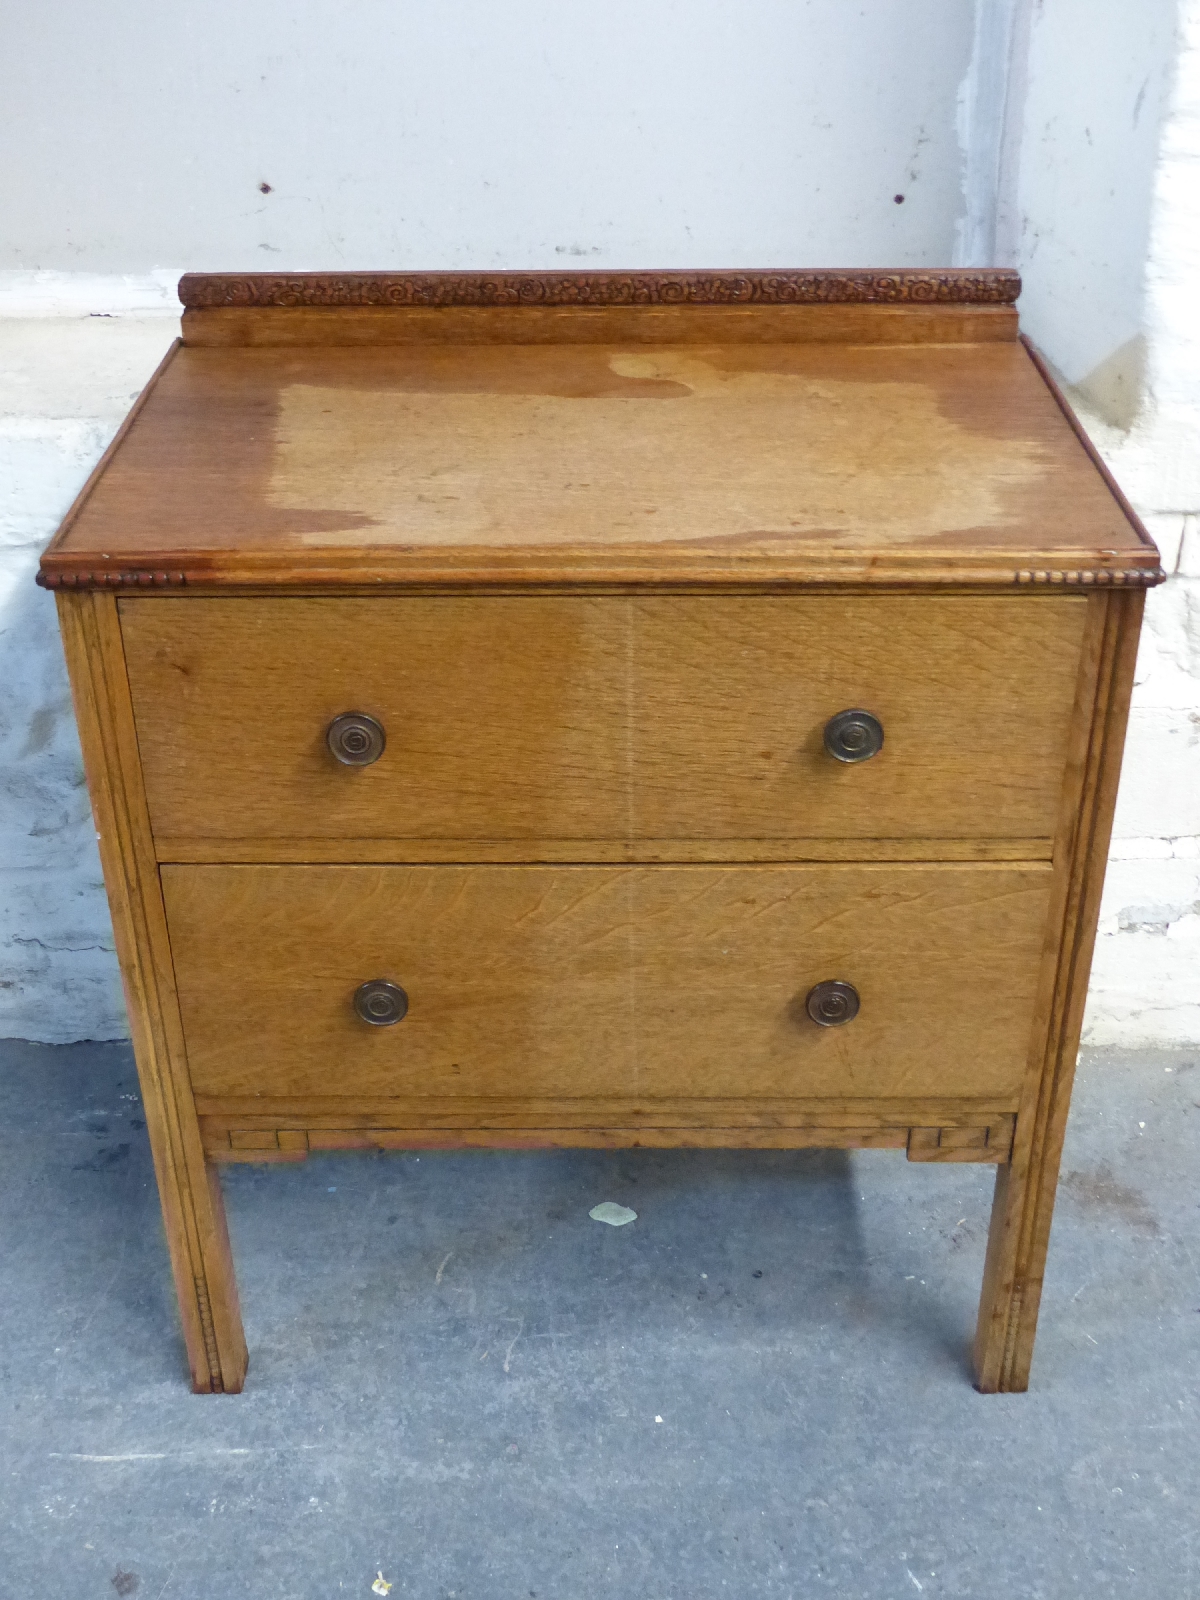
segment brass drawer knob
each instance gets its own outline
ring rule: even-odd
[[[354,1009],[361,1020],[370,1025],[380,1027],[393,1025],[405,1017],[408,1007],[408,997],[404,989],[390,981],[379,979],[363,983],[356,991],[354,997]]]
[[[839,713],[829,720],[824,731],[824,745],[827,753],[840,762],[853,763],[865,761],[879,752],[883,745],[884,736],[881,722],[870,712],[860,709],[849,709]]]
[[[340,763],[350,766],[366,766],[378,760],[385,748],[386,738],[383,726],[375,719],[365,714],[352,712],[337,716],[329,725],[326,738],[330,751]]]
[[[851,1021],[859,1012],[860,1004],[858,992],[851,984],[836,979],[817,984],[809,993],[806,1000],[806,1010],[812,1021],[823,1027],[837,1026]]]

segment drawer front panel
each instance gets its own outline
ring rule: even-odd
[[[161,869],[194,1092],[212,1098],[540,1097],[969,1097],[1015,1105],[1031,1037],[1051,875],[1045,866],[575,867],[175,866]],[[861,997],[858,1016],[841,1026],[818,1027],[804,1009],[810,989],[828,979],[850,983]],[[391,1026],[369,1026],[354,1011],[356,989],[379,978],[405,990],[408,1014]]]
[[[983,839],[1047,840],[1055,833],[1086,608],[1080,597],[795,596],[608,596],[124,599],[122,629],[153,826],[166,860],[170,841],[228,841],[247,840],[476,841]],[[829,756],[822,740],[828,720],[847,708],[870,710],[884,726],[884,747],[869,760],[847,765]],[[341,766],[325,744],[328,724],[346,712],[363,712],[384,726],[383,756],[366,767]]]

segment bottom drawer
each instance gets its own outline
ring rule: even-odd
[[[744,867],[376,866],[165,866],[162,875],[192,1086],[203,1100],[371,1101],[392,1097],[780,1099],[962,1097],[1015,1106],[1029,1050],[1050,886],[1048,865]],[[840,1026],[818,1027],[804,1008],[811,987],[830,978],[854,985],[861,1001],[857,1016]],[[403,987],[409,1004],[402,1021],[380,1027],[360,1020],[353,1003],[360,984],[377,978]]]

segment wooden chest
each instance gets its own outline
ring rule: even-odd
[[[1017,330],[1015,275],[982,272],[185,277],[183,332],[41,562],[60,612],[195,1388],[238,1390],[247,1360],[216,1172],[220,1161],[300,1161],[313,1149],[465,1146],[893,1146],[913,1160],[994,1163],[997,1185],[975,1352],[980,1389],[1026,1387],[1145,588],[1161,579],[1156,552]]]

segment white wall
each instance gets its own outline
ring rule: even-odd
[[[1178,574],[1151,597],[1088,1021],[1097,1041],[1200,1040],[1200,347],[1193,285],[1200,280],[1200,0],[827,0],[609,7],[601,14],[532,4],[417,6],[218,1],[192,12],[127,0],[97,8],[73,3],[12,9],[0,62],[0,104],[22,135],[0,178],[0,446],[0,1032],[48,1041],[121,1035],[125,1021],[50,598],[31,584],[37,554],[176,330],[172,284],[181,269],[759,264],[872,265],[1015,262],[1026,278],[1022,317],[1089,409],[1089,424]]]
[[[19,319],[0,316],[0,685],[0,1034],[49,1041],[121,1037],[127,1030],[109,922],[52,598],[33,586],[38,554],[179,326],[169,311],[146,316]]]
[[[916,265],[948,262],[961,198],[955,98],[971,52],[974,16],[965,0],[616,0],[597,7],[540,0],[210,0],[188,7],[151,0],[62,0],[8,7],[0,66],[0,105],[21,142],[0,167],[1,267],[140,273],[161,265],[206,270],[593,265]]]
[[[211,1],[191,10],[150,0],[9,7],[0,62],[0,107],[21,139],[0,168],[0,673],[7,690],[0,707],[0,1032],[47,1040],[120,1035],[125,1026],[49,596],[31,586],[36,556],[172,335],[170,283],[190,269],[762,264],[938,264],[950,259],[961,202],[956,99],[972,50],[974,15],[960,0],[746,0],[740,5],[619,0],[598,9],[521,0],[420,5],[378,0]]]
[[[1014,67],[1023,79],[1020,116],[1009,127],[1009,192],[1000,196],[1000,241],[1023,275],[1022,323],[1060,370],[1093,437],[1160,545],[1170,581],[1149,594],[1085,1034],[1096,1043],[1200,1041],[1200,496],[1200,4],[1195,0],[1045,0],[1027,7],[1018,29]]]
[[[1095,388],[1097,403],[1126,424],[1137,410],[1145,313],[1146,268],[1163,120],[1172,85],[1179,0],[1047,0],[1024,7],[1013,70],[1024,82],[1014,85],[1020,110],[1009,126],[1019,145],[1008,150],[1007,182],[1016,187],[1016,206],[1003,209],[997,247],[1023,270],[1022,324],[1072,384]]]

